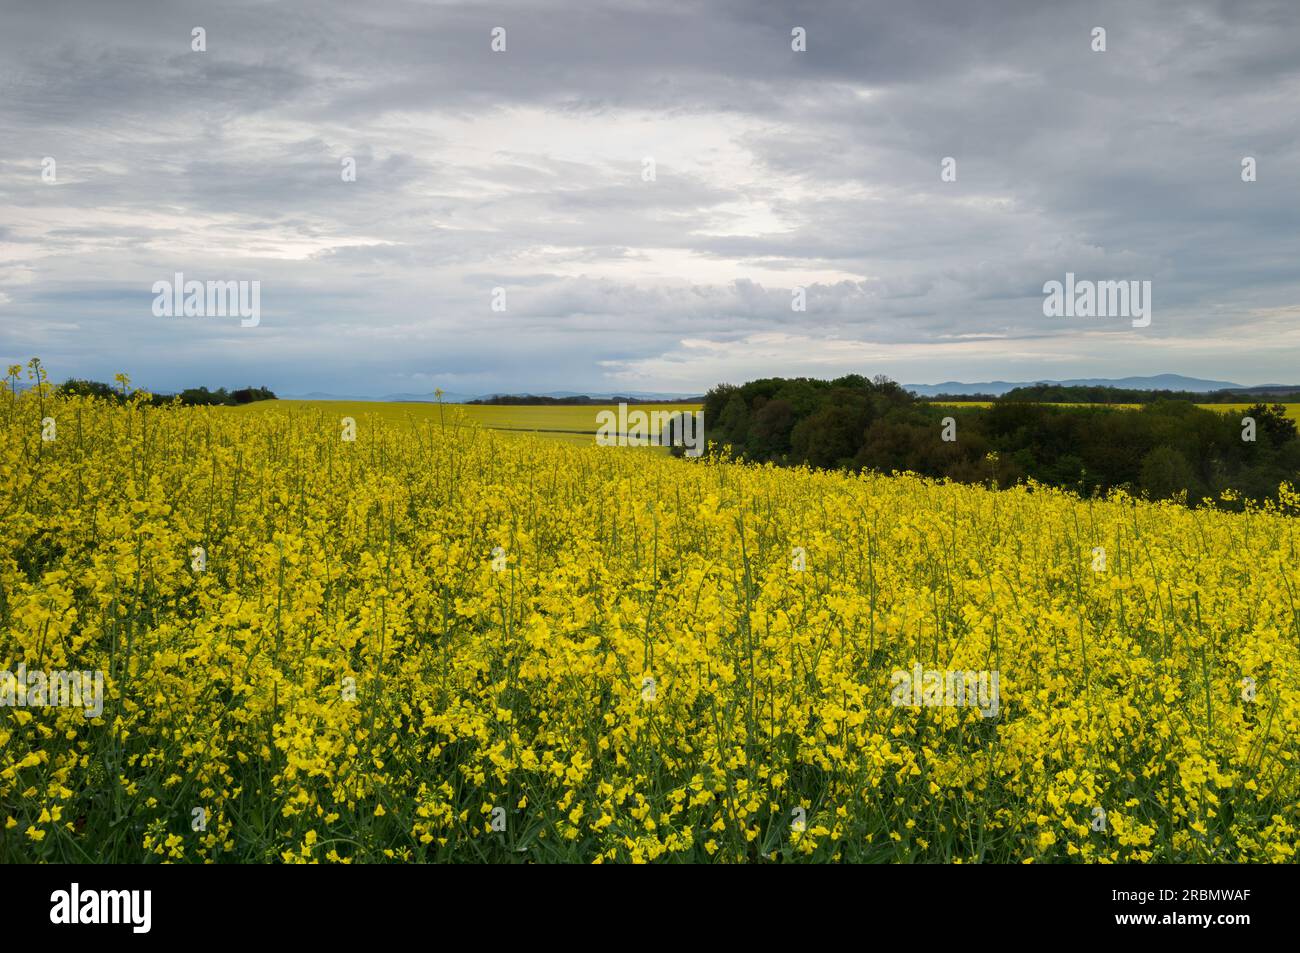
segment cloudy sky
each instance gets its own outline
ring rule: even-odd
[[[40,356],[56,380],[127,373],[148,388],[265,384],[284,394],[592,390],[699,392],[722,380],[857,372],[916,383],[1178,373],[1248,383],[1300,380],[1300,3],[1279,2],[897,2],[552,1],[531,3],[0,0],[0,362]],[[1043,284],[1070,271],[1081,279],[1151,281],[1153,309],[1149,328],[1122,318],[1045,318]],[[260,324],[244,328],[237,317],[156,317],[152,286],[180,271],[189,280],[260,281]],[[1257,181],[1242,182],[1243,157],[1255,158]],[[943,158],[955,159],[956,181],[941,181]],[[794,28],[806,31],[806,52],[791,49]],[[492,50],[493,28],[505,28],[505,51]],[[806,288],[806,311],[791,308],[796,287]],[[1105,52],[1095,52],[1094,27],[1105,28]],[[193,50],[195,27],[205,30],[206,51]]]

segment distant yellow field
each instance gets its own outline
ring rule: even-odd
[[[1197,405],[1208,409],[1224,412],[1239,412],[1253,405],[1252,403],[1234,403],[1232,404],[1207,404]],[[1288,418],[1300,421],[1300,403],[1285,403]],[[1271,405],[1273,401],[1263,401]]]
[[[617,411],[617,404],[576,406],[522,406],[352,401],[312,401],[278,400],[254,403],[235,408],[237,412],[273,412],[318,410],[356,418],[359,422],[368,419],[380,419],[388,423],[408,421],[418,423],[443,421],[447,426],[471,424],[502,431],[529,432],[544,437],[570,443],[592,444],[598,427],[597,416],[601,410]],[[700,410],[701,404],[676,404],[657,403],[632,405],[635,409],[690,412]],[[668,448],[650,448],[666,454]]]

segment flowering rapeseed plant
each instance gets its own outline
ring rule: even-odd
[[[349,441],[328,408],[154,408],[10,390],[0,401],[0,669],[103,671],[106,698],[99,718],[73,707],[0,706],[0,861],[953,861],[1295,861],[1297,841],[1300,632],[1297,494],[1240,514],[1114,497],[1092,501],[1033,485],[1002,492],[913,478],[788,470],[496,434],[443,418],[399,424],[361,416]],[[994,716],[970,707],[891,704],[891,675],[914,669],[999,673]],[[57,420],[56,438],[43,441],[42,419]]]

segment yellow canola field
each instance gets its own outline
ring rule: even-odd
[[[330,416],[352,416],[355,420],[374,419],[413,427],[430,420],[446,424],[469,423],[500,431],[530,431],[555,439],[592,445],[599,426],[599,414],[604,411],[618,412],[618,404],[582,405],[523,405],[441,404],[433,402],[298,401],[262,401],[230,408],[226,412],[249,413],[280,412],[284,410],[318,410]],[[648,414],[656,412],[687,413],[701,410],[702,404],[643,403],[629,405],[629,410],[640,410]]]
[[[0,707],[0,861],[938,861],[1295,861],[1300,723],[1298,496],[1240,514],[1114,498],[1094,502],[1037,486],[1000,492],[915,478],[784,470],[505,435],[456,421],[359,419],[351,441],[330,408],[261,407],[257,412],[130,407],[28,394],[0,401],[0,670],[104,672],[103,710],[7,703]],[[899,677],[918,670],[996,676],[995,711],[929,691],[899,694]]]

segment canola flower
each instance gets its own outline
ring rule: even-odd
[[[1296,858],[1300,718],[1299,495],[1237,513],[1130,499],[1087,500],[1037,485],[1001,491],[916,478],[788,470],[491,433],[447,417],[401,423],[360,415],[349,441],[329,408],[268,407],[256,413],[55,398],[41,387],[0,400],[0,669],[103,671],[104,707],[98,718],[71,707],[0,707],[0,861],[235,862],[529,861],[630,862],[1293,862]],[[915,669],[998,673],[996,716],[967,707],[892,704],[891,677]]]

